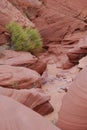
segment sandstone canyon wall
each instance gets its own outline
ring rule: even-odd
[[[86,78],[87,72],[87,65],[86,68],[85,68],[79,73],[77,77],[74,81],[70,87],[69,91],[68,92],[64,97],[61,109],[59,115],[58,126],[63,130],[86,130],[87,128],[87,76]]]
[[[3,130],[25,130],[23,129],[30,130],[45,130],[43,129],[48,130],[61,130],[59,129],[50,123],[38,114],[34,112],[28,108],[19,103],[8,97],[0,95],[0,107],[1,111],[0,109],[1,114],[0,119],[0,129]]]

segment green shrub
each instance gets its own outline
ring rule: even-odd
[[[37,29],[33,29],[28,27],[29,28],[23,29],[22,26],[15,22],[10,23],[7,27],[8,30],[11,34],[11,38],[12,48],[18,51],[28,51],[32,52],[39,51],[42,49],[42,40],[39,33]]]

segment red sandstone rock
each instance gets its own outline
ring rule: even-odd
[[[69,44],[70,43],[75,42],[79,40],[86,30],[87,25],[86,21],[87,9],[87,1],[85,0],[76,0],[75,2],[72,0],[66,0],[68,1],[62,0],[55,1],[51,0],[42,0],[43,4],[39,11],[39,15],[32,21],[34,21],[36,25],[39,29],[43,38],[45,44],[48,43],[54,42],[57,43],[64,43],[64,42]],[[71,35],[71,36],[75,35],[75,38],[67,39],[66,41],[66,36],[68,36]]]
[[[17,89],[21,88],[25,88],[40,87],[41,85],[41,80],[40,75],[36,72],[30,69],[22,67],[15,67],[7,65],[0,65],[0,85],[4,87],[13,88],[19,88]]]
[[[34,27],[34,25],[28,18],[27,20],[27,16],[26,18],[16,7],[15,9],[15,5],[14,7],[8,0],[2,0],[0,3],[0,39],[3,39],[1,40],[3,41],[0,40],[0,45],[5,43],[8,41],[6,39],[8,35],[6,33],[6,27],[10,22],[15,21],[19,23],[24,26],[30,26]]]
[[[76,0],[75,2],[72,0],[60,0],[56,1],[50,0],[41,0],[43,4],[42,5],[37,16],[37,17],[32,20],[36,25],[40,31],[41,34],[44,42],[44,46],[50,48],[47,48],[49,53],[52,54],[56,55],[57,58],[61,56],[59,55],[63,52],[64,52],[64,48],[63,49],[63,51],[61,51],[61,48],[57,48],[60,47],[57,45],[61,45],[62,47],[67,47],[66,48],[66,54],[68,55],[70,61],[66,64],[64,64],[64,68],[69,68],[78,63],[79,59],[81,59],[85,54],[83,53],[87,53],[86,51],[81,49],[77,46],[75,51],[72,53],[70,52],[71,50],[69,52],[68,51],[69,49],[75,47],[78,43],[80,38],[81,38],[86,35],[87,31],[87,24],[86,20],[87,10],[87,1],[85,0]],[[78,52],[78,54],[74,54],[76,53],[77,50]],[[60,62],[59,59],[58,62]],[[53,46],[50,46],[51,45]],[[67,53],[68,52],[68,54]]]
[[[50,123],[41,116],[38,114],[34,112],[28,108],[24,106],[10,98],[3,96],[0,95],[0,116],[1,114],[0,119],[0,129],[3,130],[61,130]]]
[[[21,0],[23,1],[19,0],[15,0],[17,1],[11,0],[7,0],[17,7],[24,9],[26,9],[30,7],[31,8],[35,8],[33,7],[38,8],[41,4],[42,3],[38,0]]]
[[[17,1],[11,0],[7,0],[10,2],[18,9],[23,13],[23,15],[27,16],[30,20],[31,19],[37,16],[38,15],[38,11],[42,3],[41,1],[37,0],[21,0],[23,1],[19,0],[15,0]]]
[[[86,130],[87,128],[87,67],[81,71],[78,75],[76,79],[72,84],[68,92],[64,97],[61,109],[59,113],[59,115],[58,126],[63,130]]]
[[[26,17],[22,15],[22,13],[18,10],[9,2],[7,1],[9,0],[4,0],[0,2],[0,18],[1,16],[0,21],[0,25],[4,26],[5,28],[6,26],[9,22],[16,21],[25,26],[33,26],[33,23],[29,21]]]
[[[34,64],[30,65],[29,68],[34,70],[40,74],[41,74],[45,71],[47,66],[47,62],[42,59],[38,59],[38,61]]]
[[[39,89],[33,89],[35,88],[31,89],[27,90],[27,89],[20,90],[12,89],[4,88],[0,87],[0,95],[2,95],[10,97],[23,104],[37,112],[41,114],[41,115],[45,115],[50,113],[54,110],[53,109],[50,103],[49,104],[50,96],[43,92],[43,90]]]
[[[68,60],[67,59],[66,64],[65,62],[62,66],[63,69],[69,69],[75,65],[72,63]]]
[[[78,67],[82,69],[87,66],[87,56],[84,57],[80,60],[79,61]]]
[[[18,52],[11,50],[6,50],[2,52],[3,56],[3,57],[0,58],[0,65],[6,65],[17,66],[21,66],[29,68],[34,70],[41,74],[45,71],[47,63],[45,63],[47,62],[42,60],[44,59],[39,59],[32,55],[28,52],[20,52],[22,51]]]
[[[73,49],[68,52],[67,54],[69,58],[69,60],[72,64],[73,63],[77,64],[80,59],[86,55],[87,55],[87,50],[78,48],[79,47],[77,47]]]
[[[67,54],[69,58],[69,61],[72,63],[77,64],[81,58],[85,56],[86,54],[87,56],[87,38],[85,38],[87,37],[83,38],[79,41],[78,45],[74,48],[69,50]]]
[[[25,66],[25,67],[36,63],[34,62],[37,62],[37,58],[29,53],[30,52],[21,52],[23,51],[18,52],[11,50],[6,50],[3,52],[1,53],[4,55],[1,59],[0,57],[0,65],[5,65],[18,66]]]

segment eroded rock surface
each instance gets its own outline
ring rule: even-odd
[[[1,112],[0,121],[0,129],[3,130],[22,130],[26,129],[27,130],[45,130],[43,129],[48,130],[61,130],[50,123],[41,116],[28,108],[19,103],[12,99],[8,97],[0,95],[0,114]]]
[[[22,67],[16,67],[8,65],[0,65],[0,85],[4,87],[13,88],[19,89],[20,87],[20,89],[25,88],[40,87],[41,85],[41,79],[40,75],[36,72],[30,69]]]
[[[87,66],[87,56],[84,57],[80,60],[79,61],[78,67],[82,69]]]
[[[87,55],[87,37],[85,37],[81,39],[77,45],[77,46],[72,49],[69,50],[67,54],[70,62],[74,64],[78,64],[80,59]]]
[[[64,96],[61,109],[59,113],[59,115],[58,126],[63,130],[86,130],[87,128],[87,67],[85,68],[79,73],[77,77],[74,81],[70,87],[70,88],[67,94]]]
[[[79,62],[79,59],[83,57],[85,55],[83,50],[81,50],[83,54],[78,55],[80,56],[74,55],[72,56],[75,57],[77,58],[72,62],[71,63],[70,58],[68,60],[64,59],[62,61],[62,55],[65,59],[67,56],[68,55],[69,57],[73,54],[71,54],[71,49],[73,50],[75,47],[76,49],[75,53],[77,51],[79,47],[78,46],[79,40],[85,36],[86,36],[87,32],[87,8],[87,1],[85,0],[76,0],[75,2],[72,0],[54,0],[56,1],[48,0],[41,0],[42,2],[41,8],[39,10],[38,14],[35,18],[31,18],[40,31],[42,38],[44,42],[44,46],[48,51],[48,52],[51,56],[52,54],[56,56],[57,62],[59,62],[60,63],[62,68],[67,69],[68,69],[77,64],[77,59]],[[66,63],[67,61],[67,64],[64,64]],[[68,54],[67,53],[68,51]],[[64,62],[65,60],[65,63]]]
[[[26,9],[30,7],[31,8],[36,8],[40,7],[41,3],[39,0],[21,0],[23,1],[19,0],[15,0],[17,1],[11,0],[7,0],[17,7],[19,7],[19,9],[22,8],[22,9]]]
[[[19,23],[24,26],[32,26],[33,28],[34,24],[28,19],[27,18],[27,17],[23,15],[20,11],[7,0],[2,0],[0,3],[0,38],[1,36],[0,44],[3,44],[7,42],[8,33],[6,33],[6,27],[10,22],[15,21]]]
[[[0,59],[0,65],[5,65],[18,66],[25,66],[25,67],[36,63],[34,62],[37,62],[37,58],[29,53],[30,52],[21,52],[23,51],[18,52],[11,50],[6,50],[0,53],[4,54],[3,55]]]
[[[2,52],[1,50],[1,54],[2,56],[0,58],[0,65],[6,65],[17,66],[26,67],[36,71],[41,74],[45,71],[47,63],[46,61],[42,61],[44,60],[40,58],[37,58],[33,55],[28,52],[21,52],[23,51],[18,52],[11,50],[6,50]]]
[[[20,11],[15,8],[8,0],[3,0],[2,2],[1,0],[0,7],[0,18],[1,16],[0,22],[0,26],[1,24],[4,28],[9,22],[15,21],[18,22],[23,25],[26,26],[32,26],[33,25],[32,22],[31,22],[24,16],[23,15]]]
[[[22,90],[11,89],[0,87],[0,95],[2,95],[10,97],[21,103],[37,112],[41,114],[41,115],[45,115],[50,113],[54,110],[53,109],[50,103],[49,104],[50,96],[45,93],[44,92],[43,90],[39,89],[35,89],[35,88],[27,90],[28,89],[22,89],[24,90],[20,89]]]
[[[47,43],[56,42],[54,43],[71,44],[77,42],[81,37],[87,29],[87,17],[86,19],[87,11],[87,1],[85,0],[76,0],[75,2],[72,0],[66,0],[68,1],[62,0],[54,0],[56,1],[50,0],[42,0],[43,4],[40,10],[39,11],[38,17],[35,17],[37,18],[33,20],[36,24],[40,31],[45,42],[44,41],[45,45]],[[72,37],[73,36],[75,37]]]

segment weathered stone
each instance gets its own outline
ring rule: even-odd
[[[78,41],[87,29],[86,17],[87,13],[87,1],[85,0],[76,0],[75,2],[72,0],[66,0],[68,1],[62,0],[55,1],[51,0],[42,0],[43,4],[40,8],[38,17],[37,17],[33,20],[40,31],[44,41],[44,45],[45,44],[49,43],[48,44],[52,42],[59,43],[70,43]],[[71,38],[67,39],[66,40],[66,36],[70,36],[71,34]],[[75,37],[72,39],[73,34]],[[84,7],[84,11],[83,9]]]
[[[83,69],[78,75],[70,87],[70,88],[66,95],[64,96],[61,109],[59,113],[59,115],[58,126],[63,130],[86,130],[87,128],[87,67]]]
[[[47,62],[42,60],[43,59],[38,59],[38,61],[34,64],[30,65],[29,68],[34,70],[38,72],[40,74],[41,74],[45,71],[47,66]]]
[[[10,97],[21,103],[37,112],[41,114],[41,115],[45,115],[51,113],[53,110],[53,108],[49,102],[50,98],[50,96],[45,93],[44,92],[43,90],[39,89],[34,89],[36,88],[30,89],[20,89],[22,90],[11,89],[0,87],[0,95],[2,95]]]
[[[0,119],[0,129],[3,130],[45,130],[43,129],[48,130],[61,130],[48,121],[46,120],[41,116],[28,108],[19,103],[12,99],[8,97],[0,95],[0,116],[1,114]]]
[[[84,57],[80,60],[79,61],[78,67],[82,69],[87,66],[87,56]]]
[[[43,61],[40,57],[39,59],[37,58],[33,55],[32,55],[28,52],[21,52],[23,51],[18,52],[11,50],[6,50],[1,53],[4,55],[4,56],[0,58],[0,65],[4,65],[19,66],[26,67],[34,70],[41,74],[45,71],[47,63],[45,62],[47,61]]]
[[[81,39],[77,45],[77,46],[72,49],[69,50],[67,54],[67,55],[69,58],[69,60],[71,63],[78,64],[80,59],[85,56],[87,55],[87,38],[85,37]]]
[[[15,0],[17,1],[11,0],[7,0],[10,2],[15,6],[20,8],[18,9],[22,8],[23,9],[32,8],[36,8],[40,7],[41,3],[39,0],[21,0],[23,1],[19,0]]]
[[[30,69],[22,67],[15,67],[7,65],[0,65],[0,85],[4,87],[13,88],[19,89],[21,88],[25,88],[40,87],[41,85],[41,79],[40,75],[36,72]]]
[[[36,61],[37,63],[38,59],[34,56],[32,55],[28,52],[24,52],[20,51],[18,52],[11,50],[6,50],[1,53],[4,55],[1,59],[0,57],[0,65],[5,65],[18,66],[25,66],[26,67],[30,65],[35,64]]]
[[[6,27],[10,22],[15,21],[19,23],[24,26],[29,26],[34,27],[34,24],[28,19],[27,18],[27,17],[23,15],[20,11],[7,0],[2,0],[0,3],[0,37],[2,40],[3,41],[0,40],[0,44],[3,44],[7,42],[6,37],[8,37],[8,35],[6,33]]]

